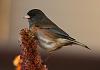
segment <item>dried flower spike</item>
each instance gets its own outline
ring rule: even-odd
[[[39,45],[38,44],[34,34],[36,34],[27,29],[22,29],[20,33],[21,37],[21,45],[20,43],[21,52],[19,53],[21,53],[19,57],[18,55],[14,61],[14,65],[18,67],[17,68],[16,70],[47,70],[46,65],[43,65],[42,62],[41,57],[37,48],[38,48]]]

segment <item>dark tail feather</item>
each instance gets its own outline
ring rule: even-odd
[[[89,47],[77,41],[72,42],[77,45],[79,45],[88,49],[91,50]]]

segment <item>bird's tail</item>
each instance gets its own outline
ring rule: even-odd
[[[74,41],[73,43],[80,46],[84,47],[90,50],[91,50],[89,47],[84,44],[81,43],[77,41]]]

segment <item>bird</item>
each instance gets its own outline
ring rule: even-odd
[[[75,39],[71,37],[68,33],[63,30],[48,18],[44,13],[42,13],[44,12],[39,9],[32,9],[31,11],[30,9],[25,17],[27,19],[28,19],[29,24],[29,28],[31,31],[35,31],[33,30],[35,29],[36,36],[38,40],[40,47],[44,49],[49,52],[52,52],[57,50],[63,47],[63,46],[74,45],[78,45],[86,48],[90,50],[91,50],[88,46],[84,44],[79,42]]]

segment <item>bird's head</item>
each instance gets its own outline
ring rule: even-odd
[[[29,22],[29,26],[31,26],[36,23],[40,22],[45,16],[45,15],[41,10],[37,9],[34,9],[30,10],[27,14],[27,16],[25,16],[26,20],[27,18]]]
[[[37,21],[42,19],[45,15],[41,10],[37,9],[33,9],[31,10],[26,14],[28,15],[24,17],[28,19],[28,20]]]

